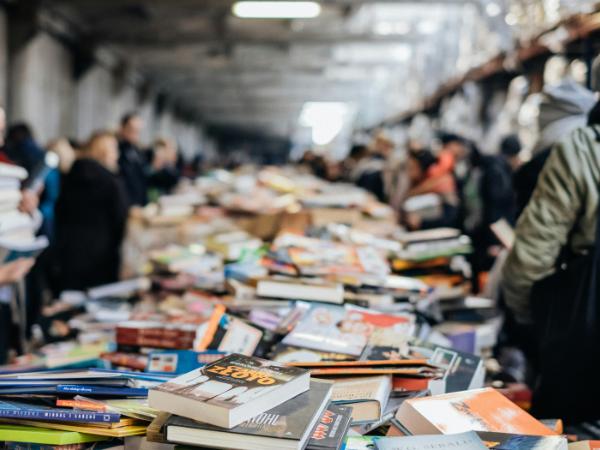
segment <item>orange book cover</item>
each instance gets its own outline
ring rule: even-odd
[[[556,433],[531,416],[500,393],[491,388],[480,389],[407,400],[399,409],[396,417],[404,426],[414,434],[445,434],[460,433],[468,431],[483,431],[525,435],[546,436],[556,435]]]
[[[575,443],[569,444],[569,450],[600,450],[600,441],[596,440],[592,441],[583,441]]]

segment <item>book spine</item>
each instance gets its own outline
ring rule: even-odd
[[[113,413],[101,413],[85,411],[53,410],[27,409],[0,409],[0,418],[11,419],[21,419],[47,421],[88,422],[99,423],[115,423],[120,421],[120,415]]]
[[[114,388],[93,386],[75,385],[58,385],[55,391],[62,393],[74,393],[81,394],[125,396],[147,396],[149,390],[142,388]]]

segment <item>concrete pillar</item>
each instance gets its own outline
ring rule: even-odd
[[[37,140],[44,145],[48,140],[61,136],[70,136],[75,130],[75,84],[73,78],[72,57],[69,51],[60,43],[45,33],[39,33],[29,41],[12,56],[10,71],[10,86],[11,92],[9,114],[9,122],[24,121],[31,125]]]

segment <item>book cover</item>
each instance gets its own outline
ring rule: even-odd
[[[410,316],[378,313],[364,309],[350,306],[343,307],[331,305],[314,305],[296,326],[282,341],[286,345],[301,347],[322,351],[338,353],[359,357],[368,343],[375,345],[384,345],[389,342],[396,342],[400,339],[410,334],[413,327],[413,320]]]
[[[497,450],[567,450],[568,446],[567,439],[561,436],[531,436],[489,432],[476,432],[481,440],[486,444],[487,448]]]
[[[270,409],[309,389],[310,374],[306,370],[287,366],[271,361],[237,354],[233,354],[211,364],[169,381],[150,390],[149,395],[149,406],[168,412],[223,427],[231,428],[254,416]]]
[[[568,449],[571,450],[600,450],[600,441],[596,440],[592,441],[583,441],[569,444]]]
[[[312,431],[316,420],[315,416],[319,416],[327,404],[332,390],[331,384],[313,380],[310,385],[310,390],[276,407],[254,417],[231,429],[225,429],[178,416],[171,416],[165,424],[167,432],[167,439],[171,440],[177,428],[216,431],[226,434],[235,434],[247,436],[261,436],[271,438],[301,440],[306,435],[308,427]]]
[[[26,419],[47,421],[76,422],[91,422],[110,423],[119,422],[120,418],[120,414],[111,413],[73,410],[57,408],[20,402],[2,400],[0,403],[0,418],[5,419]]]
[[[55,392],[62,393],[97,396],[138,397],[147,397],[148,393],[148,389],[142,388],[118,387],[112,387],[88,385],[58,385]]]
[[[22,442],[38,444],[53,445],[68,445],[107,440],[100,436],[70,431],[66,431],[56,430],[31,426],[27,426],[0,424],[0,441]]]
[[[296,347],[278,343],[273,350],[270,356],[272,360],[282,363],[303,362],[334,361],[351,361],[352,357],[344,354],[332,352],[328,352]]]
[[[440,435],[407,436],[405,437],[384,437],[375,439],[376,450],[422,450],[437,449],[441,450],[448,449],[473,450],[486,450],[487,448],[475,432],[465,432],[465,433],[440,436]]]
[[[524,435],[551,436],[556,434],[494,389],[490,388],[481,389],[407,400],[399,409],[396,418],[409,430],[414,434],[445,434],[460,433],[468,431],[488,431]]]
[[[322,414],[320,419],[313,431],[307,446],[307,450],[338,450],[341,446],[350,425],[351,420],[352,408],[333,404],[330,404]]]

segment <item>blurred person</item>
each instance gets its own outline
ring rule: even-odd
[[[380,201],[385,201],[386,197],[386,193],[384,177],[385,160],[382,153],[388,148],[380,141],[378,150],[374,150],[372,146],[356,146],[351,149],[350,162],[352,166],[348,176],[351,182],[373,194]]]
[[[595,103],[594,93],[571,80],[566,80],[556,85],[546,87],[542,93],[542,98],[539,108],[538,127],[541,132],[533,151],[533,158],[519,168],[514,177],[514,184],[516,195],[516,212],[517,218],[522,213],[530,199],[536,186],[539,176],[550,154],[553,145],[576,129],[586,125],[588,117]]]
[[[537,371],[532,410],[536,416],[543,418],[558,414],[568,423],[599,419],[596,404],[600,389],[590,376],[600,368],[594,355],[600,342],[598,308],[598,278],[600,274],[599,226],[600,178],[600,124],[579,127],[564,136],[553,134],[558,141],[550,150],[530,200],[520,217],[516,229],[516,239],[503,270],[503,293],[513,321],[523,337],[524,348],[533,362]],[[558,119],[563,123],[560,128],[566,131],[581,122],[581,111],[589,110],[589,96],[579,89],[563,85],[563,89],[583,94],[579,97],[561,98],[562,110],[575,111],[575,117]],[[569,389],[564,390],[563,376],[559,375],[558,367],[568,367]],[[600,76],[600,57],[595,60],[593,77]],[[588,120],[593,121],[593,113]]]
[[[353,171],[357,166],[360,161],[368,155],[368,150],[367,146],[360,144],[356,144],[351,147],[349,152],[343,162],[343,176],[346,181],[354,181],[352,174]]]
[[[35,260],[31,258],[22,258],[5,264],[0,264],[0,365],[8,363],[9,354],[11,349],[18,348],[21,344],[18,339],[21,334],[19,331],[19,323],[15,323],[16,314],[12,307],[13,300],[13,296],[16,295],[14,285],[22,281],[34,264]]]
[[[437,155],[438,162],[429,169],[429,175],[433,177],[439,176],[446,173],[456,173],[460,179],[465,175],[458,165],[460,163],[466,160],[470,154],[469,144],[468,140],[456,134],[452,133],[442,132],[439,138],[442,146]]]
[[[127,215],[127,198],[126,193],[117,174],[119,157],[117,140],[113,133],[101,131],[92,135],[80,158],[75,161],[69,173],[65,176],[62,192],[57,205],[57,236],[55,249],[59,264],[59,289],[84,290],[91,287],[117,281],[119,277],[121,257],[120,250],[125,231]]]
[[[58,155],[59,159],[59,165],[58,169],[61,174],[67,174],[70,170],[75,161],[77,156],[74,148],[71,144],[68,139],[63,137],[50,141],[47,147],[48,151],[50,151]]]
[[[139,148],[144,122],[137,112],[131,112],[122,117],[118,134],[119,142],[119,160],[120,175],[126,190],[128,197],[128,204],[131,206],[145,206],[147,202],[148,183],[147,181],[145,157]]]
[[[456,227],[458,218],[458,200],[455,181],[451,173],[444,173],[438,176],[430,176],[430,170],[438,161],[431,151],[424,149],[409,152],[406,164],[406,174],[410,184],[406,197],[407,200],[425,194],[435,194],[439,196],[441,209],[437,218],[424,219],[417,213],[405,213],[403,221],[410,230],[426,229],[440,227]]]
[[[500,155],[505,158],[509,165],[514,174],[521,166],[523,162],[520,155],[522,148],[521,143],[517,135],[508,135],[503,138],[500,144]]]
[[[178,153],[175,143],[168,139],[164,138],[159,138],[154,143],[152,155],[152,160],[149,168],[148,185],[150,194],[149,196],[153,201],[160,195],[169,193],[178,183],[181,177],[181,171],[178,165]]]
[[[44,157],[44,150],[39,146],[35,140],[30,126],[23,122],[13,124],[9,127],[6,135],[4,151],[7,158],[15,164],[25,168],[31,174],[32,172]]]

